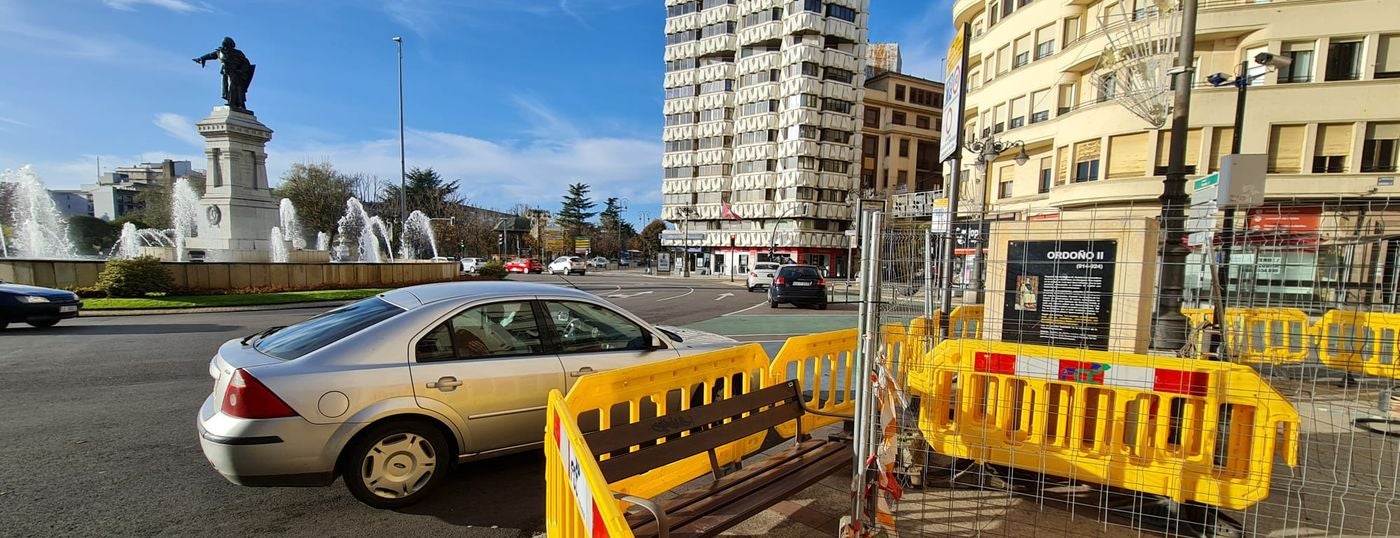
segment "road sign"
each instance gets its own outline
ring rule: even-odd
[[[941,129],[941,140],[939,156],[940,161],[946,161],[959,150],[962,116],[962,88],[964,64],[963,42],[965,38],[964,30],[960,29],[949,46],[944,81],[943,119]]]
[[[1197,179],[1193,181],[1193,191],[1199,191],[1218,185],[1219,181],[1219,172],[1216,172]]]

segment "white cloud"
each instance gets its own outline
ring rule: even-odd
[[[134,11],[138,5],[148,5],[182,13],[189,13],[199,11],[209,11],[208,6],[203,4],[197,5],[191,3],[184,0],[103,0],[106,5],[112,8],[127,11]]]
[[[539,102],[526,99],[516,99],[530,126],[527,139],[515,141],[492,141],[452,132],[409,130],[406,136],[406,159],[409,166],[432,167],[448,179],[461,181],[461,193],[477,204],[505,209],[519,202],[549,207],[557,204],[569,183],[582,182],[592,185],[595,198],[615,196],[628,198],[634,205],[660,202],[660,139],[589,135]],[[310,142],[290,147],[269,146],[269,176],[276,180],[294,162],[328,162],[343,172],[372,174],[386,181],[399,175],[398,139],[392,132],[382,138],[335,144]]]
[[[188,144],[199,147],[204,146],[204,138],[197,133],[196,128],[186,117],[177,114],[165,112],[157,114],[153,121],[155,125],[173,137]]]
[[[28,127],[31,125],[22,121],[10,118],[4,117],[0,117],[0,123],[24,127]]]

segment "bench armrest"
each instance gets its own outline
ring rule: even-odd
[[[805,402],[799,401],[799,403],[804,413],[841,419],[850,421],[854,419],[854,414],[844,414],[821,411],[812,409],[806,406]]]
[[[614,493],[614,497],[621,501],[633,504],[642,508],[651,513],[657,522],[658,530],[658,538],[669,538],[669,525],[665,511],[657,504],[651,500],[620,493]]]

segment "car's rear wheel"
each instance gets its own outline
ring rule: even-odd
[[[828,305],[828,303],[824,302],[817,304],[817,309],[822,310],[826,310]]]
[[[27,321],[26,323],[34,327],[39,328],[46,328],[51,327],[59,323],[59,319],[50,319],[46,320]]]
[[[438,430],[421,422],[399,421],[377,425],[357,438],[344,455],[342,473],[347,487],[358,500],[372,507],[384,509],[396,509],[419,502],[443,480],[449,470],[452,458],[446,441]]]
[[[770,308],[774,308],[775,310],[778,306],[778,302],[774,299],[770,298],[769,303]]]

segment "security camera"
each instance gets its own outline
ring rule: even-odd
[[[1230,77],[1224,73],[1215,73],[1210,75],[1205,79],[1214,87],[1218,87],[1228,84]]]
[[[1254,62],[1262,66],[1271,67],[1275,69],[1281,69],[1290,66],[1292,62],[1291,58],[1284,56],[1279,56],[1266,52],[1261,52],[1254,57]]]

